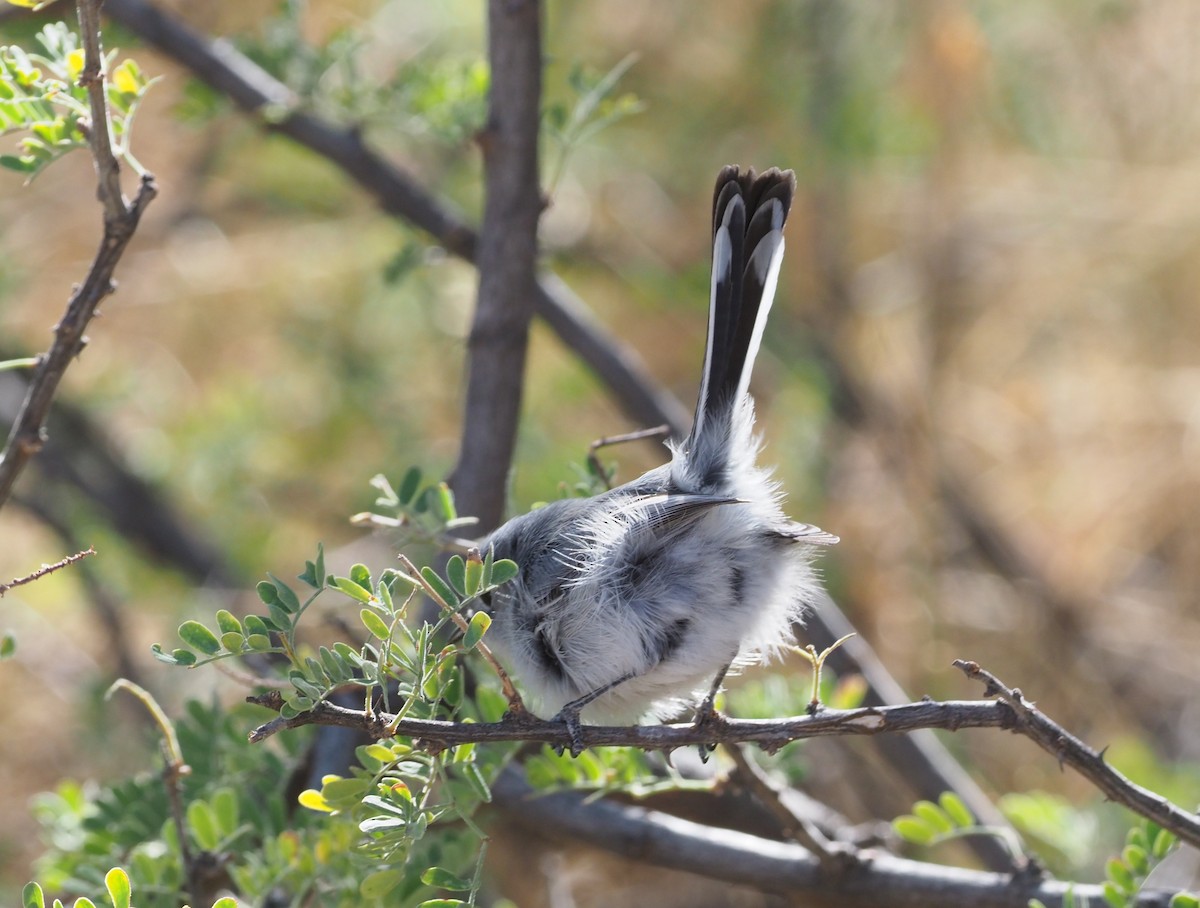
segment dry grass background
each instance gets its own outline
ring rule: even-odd
[[[649,108],[572,154],[545,223],[550,262],[681,398],[691,402],[703,339],[709,182],[726,161],[795,167],[802,183],[772,328],[756,379],[762,428],[794,512],[843,536],[825,566],[833,593],[910,692],[951,698],[977,694],[948,665],[953,657],[976,658],[1135,773],[1150,773],[1180,797],[1200,798],[1200,607],[1200,70],[1194,50],[1200,10],[1191,0],[1012,2],[675,2],[548,5],[548,95],[562,98],[567,68],[578,59],[602,71],[631,51],[641,56],[625,83]],[[332,546],[355,538],[343,517],[369,504],[368,477],[418,463],[437,473],[454,460],[463,341],[474,287],[470,270],[437,257],[397,286],[382,280],[383,264],[410,239],[328,166],[228,114],[195,126],[173,114],[187,80],[172,64],[136,47],[142,68],[165,75],[140,120],[136,149],[163,187],[63,393],[104,425],[133,469],[165,488],[190,520],[221,545],[249,585],[265,570],[293,574],[319,538]],[[30,849],[29,795],[62,777],[149,764],[151,752],[94,693],[109,677],[94,618],[73,578],[63,575],[6,596],[0,615],[20,633],[21,657],[5,665],[0,746],[0,851],[9,881],[25,880]],[[0,340],[10,349],[38,350],[99,235],[88,161],[76,155],[24,189],[14,175],[0,181]],[[535,334],[514,506],[553,495],[593,438],[631,428],[590,378],[541,326]],[[368,24],[370,66],[381,73],[415,53],[478,56],[482,13],[475,4],[360,3],[315,4],[307,20],[314,37],[342,23]],[[103,550],[95,569],[125,604],[140,655],[183,617],[206,612],[205,595],[147,563],[81,510],[80,537]],[[979,732],[950,742],[995,792],[1047,787],[1084,802],[1090,792],[1022,741]],[[469,143],[449,147],[380,127],[373,139],[470,211],[478,206],[477,163]],[[0,514],[0,576],[15,576],[64,555],[60,542],[18,507]],[[214,32],[253,30],[272,4],[176,5],[191,22]],[[1009,577],[982,553],[960,520],[964,501],[1029,572]],[[145,680],[176,699],[213,680],[145,664]],[[620,451],[623,476],[650,466],[658,454],[650,447]],[[849,391],[859,405],[852,423],[836,403]]]

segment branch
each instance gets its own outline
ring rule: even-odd
[[[1100,886],[1062,883],[1033,876],[968,870],[907,860],[879,851],[862,852],[866,859],[845,870],[827,870],[810,852],[800,846],[688,821],[671,815],[574,792],[539,793],[534,791],[511,766],[492,784],[493,803],[504,811],[509,821],[537,835],[576,840],[637,861],[787,895],[802,895],[804,905],[863,908],[886,905],[890,908],[1025,908],[1033,897],[1051,906],[1060,906],[1069,887],[1078,904],[1103,904],[1104,900]],[[1167,908],[1171,892],[1143,891],[1132,904]]]
[[[26,576],[14,579],[7,583],[0,583],[0,599],[7,592],[15,587],[30,583],[59,570],[84,558],[95,554],[94,548],[89,546],[89,548],[66,557],[54,564],[43,564],[40,569]]]
[[[1059,763],[1071,766],[1111,800],[1171,831],[1195,847],[1200,847],[1200,814],[1183,810],[1165,798],[1131,781],[1104,761],[1104,751],[1097,752],[1042,713],[1016,688],[1008,688],[992,674],[971,661],[957,660],[953,663],[969,677],[986,683],[986,694],[995,696],[1012,710],[1016,721],[1014,730],[1029,738],[1058,759]]]
[[[129,203],[121,192],[118,163],[112,151],[99,27],[98,0],[79,0],[77,7],[86,60],[79,82],[87,88],[91,113],[89,139],[98,182],[97,194],[104,210],[104,236],[84,283],[75,292],[63,317],[54,330],[54,339],[49,350],[40,357],[21,409],[0,455],[0,508],[9,500],[18,475],[45,443],[44,424],[56,392],[66,370],[87,343],[84,333],[102,299],[114,290],[112,275],[135,231],[143,211],[157,193],[152,175],[143,176],[135,201]]]
[[[479,518],[481,530],[487,532],[502,522],[524,383],[526,354],[536,286],[537,226],[543,204],[538,178],[541,78],[540,0],[489,0],[488,13],[489,102],[487,124],[477,137],[484,159],[485,200],[482,230],[476,246],[476,263],[479,273],[477,301],[468,342],[467,381],[459,459],[448,481],[462,510]]]
[[[372,197],[386,213],[401,218],[426,233],[457,257],[474,263],[479,239],[475,231],[442,200],[427,191],[419,181],[366,145],[358,128],[339,127],[299,108],[299,101],[289,89],[235,49],[228,41],[206,38],[172,16],[142,0],[106,0],[106,13],[191,71],[197,78],[228,97],[266,129],[286,135],[336,165]],[[650,377],[637,354],[602,327],[582,302],[557,278],[547,274],[534,285],[533,306],[568,347],[576,352],[610,389],[625,412],[634,421],[645,426],[668,423],[676,435],[683,436],[691,420],[688,411]]]
[[[579,732],[584,747],[624,746],[667,751],[687,746],[754,744],[771,753],[794,741],[819,737],[870,736],[926,729],[1000,728],[1024,734],[1063,763],[1075,767],[1110,799],[1151,820],[1193,846],[1200,847],[1200,817],[1135,784],[1103,762],[1103,758],[1027,702],[1018,690],[1008,688],[975,663],[961,660],[954,663],[972,678],[984,680],[997,700],[969,701],[923,701],[887,706],[870,706],[844,710],[823,707],[811,714],[772,720],[747,720],[724,718],[701,726],[689,723],[626,727],[584,725]],[[347,709],[325,702],[293,718],[279,717],[251,731],[250,742],[259,742],[282,730],[307,725],[333,725],[360,729],[376,739],[392,734],[418,739],[428,748],[439,750],[471,742],[487,743],[521,741],[543,743],[562,749],[573,744],[566,723],[540,719],[529,714],[509,716],[497,723],[469,723],[408,719],[396,722],[394,715]],[[277,711],[285,701],[277,690],[247,700]]]
[[[752,743],[771,753],[794,741],[818,737],[879,734],[929,728],[952,730],[963,728],[1016,728],[1018,723],[1006,703],[995,701],[925,701],[882,707],[863,707],[847,710],[824,708],[813,714],[780,719],[760,720],[720,718],[703,726],[687,723],[640,726],[582,725],[581,740],[585,747],[626,746],[667,751],[682,747],[719,744]],[[459,723],[439,720],[397,719],[388,713],[346,709],[324,701],[308,711],[291,718],[279,717],[253,730],[248,737],[255,744],[285,729],[311,725],[330,725],[355,728],[380,738],[392,734],[421,740],[425,746],[438,750],[473,742],[486,743],[525,741],[570,748],[571,738],[566,724],[529,715],[509,717],[493,723]],[[284,703],[278,690],[247,698],[249,702],[278,711]]]

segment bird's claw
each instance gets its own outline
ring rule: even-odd
[[[693,728],[701,732],[718,728],[724,724],[726,718],[714,707],[715,695],[710,695],[697,707],[693,724]],[[714,752],[717,746],[715,742],[697,744],[700,759],[703,763],[707,763],[709,755]]]
[[[560,722],[566,725],[572,758],[578,758],[585,749],[582,736],[582,725],[580,717],[581,709],[568,706],[561,710],[552,721]],[[563,754],[566,748],[562,744],[554,746],[559,757]]]

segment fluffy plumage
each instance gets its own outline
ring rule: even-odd
[[[727,666],[750,663],[793,641],[791,629],[817,589],[810,563],[812,547],[838,541],[814,526],[790,522],[781,509],[778,487],[756,462],[759,446],[748,384],[772,301],[784,249],[783,230],[795,188],[794,173],[772,169],[759,175],[730,166],[721,171],[714,190],[712,275],[708,336],[693,430],[682,444],[671,446],[671,461],[625,485],[589,499],[564,499],[507,522],[487,539],[499,557],[514,558],[522,568],[518,577],[493,598],[493,623],[488,638],[541,708],[567,715],[581,706],[586,721],[632,722],[651,712],[663,718],[703,695]]]

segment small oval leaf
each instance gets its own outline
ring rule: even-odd
[[[188,806],[186,812],[188,826],[196,841],[204,851],[213,851],[217,848],[220,838],[217,830],[216,819],[210,806],[205,801],[192,801]]]
[[[387,640],[390,636],[390,632],[388,626],[379,615],[372,610],[367,608],[360,609],[360,620],[368,631],[375,637],[380,640]]]
[[[22,890],[22,904],[23,908],[45,908],[44,894],[39,884],[35,882],[28,882]]]
[[[923,820],[915,816],[907,815],[893,820],[892,825],[894,830],[903,840],[920,845],[927,845],[935,838],[936,832]]]
[[[965,803],[954,791],[944,791],[939,797],[938,802],[940,806],[956,825],[960,828],[966,828],[976,825],[975,818]]]
[[[215,634],[204,625],[197,621],[189,620],[179,626],[178,635],[185,644],[193,649],[208,655],[213,655],[221,651],[221,644]]]
[[[509,559],[501,559],[493,562],[492,566],[491,579],[492,585],[498,586],[514,578],[519,572],[519,568],[516,562]]]
[[[121,867],[114,867],[108,871],[105,877],[105,885],[114,908],[129,908],[131,897],[131,889],[129,877]]]
[[[430,867],[423,872],[420,877],[422,883],[428,886],[453,891],[464,891],[472,889],[472,882],[444,868],[438,867]]]
[[[492,619],[490,615],[484,612],[477,612],[471,619],[463,638],[463,646],[467,649],[473,649],[483,638],[490,626]]]
[[[363,879],[360,885],[360,893],[364,898],[376,900],[381,898],[396,888],[404,879],[404,872],[394,868],[374,872]]]
[[[299,794],[298,799],[298,803],[302,806],[308,809],[321,812],[333,812],[335,808],[332,807],[321,792],[311,789],[306,789]]]

